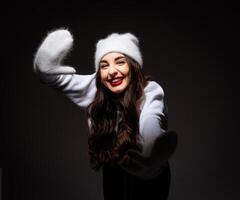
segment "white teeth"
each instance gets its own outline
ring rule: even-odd
[[[122,79],[123,78],[117,78],[109,81],[113,82],[116,82]]]

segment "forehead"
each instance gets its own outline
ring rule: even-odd
[[[115,58],[125,57],[124,54],[117,52],[112,52],[108,53],[102,57],[101,61],[106,60],[104,61],[109,61],[117,59]]]

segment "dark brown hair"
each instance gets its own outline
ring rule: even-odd
[[[137,149],[141,149],[139,141],[139,111],[140,105],[144,98],[144,89],[147,83],[150,78],[144,75],[139,64],[126,55],[125,57],[130,69],[130,79],[129,84],[125,90],[120,95],[112,92],[101,83],[100,70],[97,73],[96,82],[97,92],[94,100],[87,109],[87,113],[90,121],[90,133],[88,138],[90,162],[93,169],[98,170],[103,166],[110,166],[115,164],[124,162],[126,158],[125,153],[128,148]]]

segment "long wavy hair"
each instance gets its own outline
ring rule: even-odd
[[[129,84],[125,90],[121,94],[116,94],[110,91],[107,87],[102,84],[100,74],[100,70],[97,71],[96,82],[97,92],[94,100],[87,109],[88,117],[90,121],[90,133],[88,139],[90,162],[93,169],[97,171],[104,166],[110,166],[116,164],[120,164],[127,161],[127,156],[125,156],[126,151],[128,148],[141,150],[139,130],[139,123],[140,107],[141,103],[144,99],[144,89],[151,77],[144,75],[139,64],[129,57],[125,55],[128,64],[130,69],[130,79]]]

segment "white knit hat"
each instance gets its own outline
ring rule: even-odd
[[[99,65],[99,63],[103,56],[111,52],[117,52],[122,53],[130,57],[134,60],[139,63],[141,67],[143,63],[141,53],[139,49],[139,42],[136,36],[130,33],[125,33],[121,34],[117,33],[112,33],[105,38],[98,41],[96,45],[95,60],[95,69],[97,72]]]

